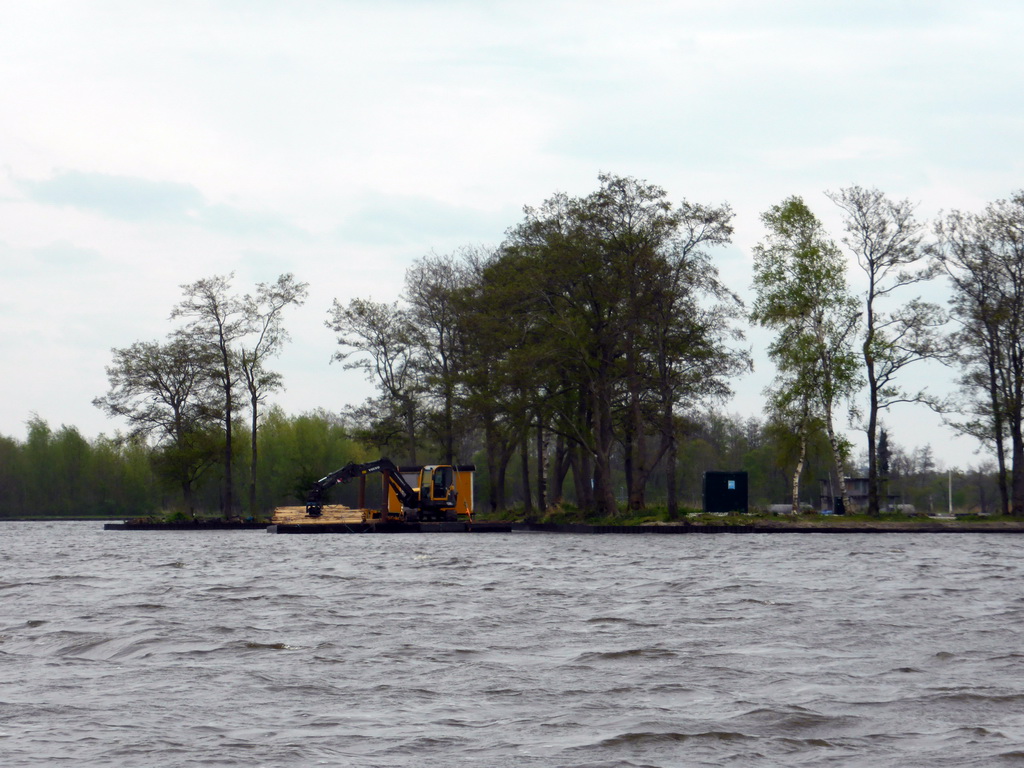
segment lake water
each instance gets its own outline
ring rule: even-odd
[[[7,766],[476,766],[499,767],[754,766],[1024,766],[1024,538],[1004,535],[656,535],[462,534],[289,536],[250,532],[104,532],[100,523],[0,523],[0,764]]]

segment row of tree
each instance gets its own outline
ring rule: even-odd
[[[71,517],[138,517],[168,510],[182,510],[182,491],[168,444],[126,437],[85,439],[74,427],[63,426],[55,430],[37,416],[28,422],[26,440],[0,436],[0,517],[50,516]],[[350,431],[336,415],[319,412],[291,417],[271,405],[262,417],[259,435],[258,493],[252,512],[257,516],[283,504],[297,503],[313,482],[331,468],[366,459],[363,449],[347,436]],[[193,479],[189,497],[195,510],[220,511],[226,474],[221,462],[208,463],[208,469]],[[251,453],[245,443],[250,434],[244,425],[236,428],[233,462],[242,471],[234,476],[235,494],[244,494],[250,482]],[[219,457],[223,442],[210,446]]]
[[[159,497],[154,491],[159,484],[150,448],[140,441],[120,441],[101,437],[89,442],[74,427],[64,426],[55,431],[38,416],[32,416],[27,425],[27,438],[23,441],[0,435],[0,516],[9,517],[35,516],[120,515],[132,516],[150,513],[156,509]]]
[[[824,427],[833,450],[837,482],[845,507],[849,504],[841,469],[848,447],[835,428],[838,409],[859,412],[853,399],[866,382],[868,396],[865,423],[867,442],[868,511],[877,515],[880,505],[879,414],[899,402],[919,402],[940,406],[923,391],[908,391],[897,382],[899,372],[917,362],[949,356],[941,331],[948,318],[939,306],[905,294],[906,289],[935,275],[922,242],[924,225],[915,220],[911,203],[891,201],[878,191],[853,187],[828,195],[843,211],[845,232],[843,241],[864,273],[867,287],[862,297],[854,297],[848,283],[846,257],[802,199],[793,196],[761,216],[769,235],[754,251],[754,287],[757,295],[751,315],[752,320],[778,332],[768,351],[777,368],[776,378],[766,391],[771,418],[789,426],[801,447],[813,430]],[[798,490],[803,452],[799,450],[793,475],[794,505]]]
[[[181,490],[167,469],[162,447],[144,441],[98,437],[88,441],[73,427],[52,428],[37,416],[29,421],[25,440],[0,435],[0,517],[48,516],[59,517],[136,517],[181,507]],[[697,415],[679,444],[675,481],[684,508],[700,508],[703,472],[724,467],[741,468],[749,473],[751,504],[763,509],[787,494],[792,456],[786,453],[791,440],[768,422],[754,418],[707,413]],[[300,503],[316,478],[351,461],[366,461],[376,456],[349,437],[355,426],[326,411],[290,417],[274,405],[266,409],[258,435],[259,447],[257,514],[265,514],[277,506]],[[993,512],[998,508],[997,481],[993,465],[951,475],[937,470],[929,447],[907,450],[895,445],[883,451],[884,491],[922,510],[944,511],[951,478],[956,509]],[[525,474],[519,466],[520,456],[514,456],[505,490],[506,503],[521,509],[535,493],[535,458]],[[198,510],[218,510],[223,494],[224,470],[217,464],[196,481],[191,497]],[[808,442],[805,473],[817,481],[827,477],[832,462],[829,443],[822,433]],[[250,454],[245,445],[249,430],[242,425],[236,443],[236,494],[245,495]],[[663,462],[650,476],[648,504],[660,506],[667,502],[667,468]],[[477,495],[489,497],[491,476],[482,447],[469,458],[479,464]],[[613,480],[617,500],[626,500],[626,479],[617,447]],[[801,507],[817,507],[821,490],[818,482],[807,484],[800,497]],[[356,488],[341,487],[334,491],[333,501],[355,505]],[[368,504],[379,502],[379,490],[371,483]],[[574,489],[569,485],[565,500],[576,502]]]
[[[709,251],[730,241],[732,213],[727,205],[672,204],[663,189],[634,179],[602,175],[598,191],[580,198],[557,194],[538,208],[529,208],[499,248],[423,258],[408,271],[404,300],[388,305],[361,299],[333,306],[328,324],[338,335],[340,360],[366,370],[381,395],[353,410],[364,440],[381,447],[396,447],[401,434],[407,459],[415,461],[418,443],[433,440],[448,461],[473,436],[481,433],[492,474],[490,507],[501,507],[506,469],[517,452],[522,473],[535,466],[536,503],[541,507],[559,499],[570,476],[581,505],[607,515],[616,509],[613,459],[621,462],[629,508],[642,509],[653,473],[661,466],[678,467],[678,443],[691,427],[694,414],[728,398],[730,380],[751,366],[741,342],[747,320],[777,332],[769,350],[778,375],[766,389],[766,414],[791,460],[790,498],[796,507],[809,442],[823,432],[831,449],[831,475],[847,507],[845,483],[851,449],[836,422],[855,421],[866,433],[867,512],[878,515],[884,501],[880,440],[882,417],[896,403],[919,403],[946,413],[952,426],[976,436],[996,457],[1002,511],[1024,515],[1024,281],[1024,198],[1021,193],[978,214],[951,213],[930,230],[909,201],[893,201],[877,190],[853,186],[827,195],[840,209],[844,228],[838,244],[800,198],[790,198],[763,213],[766,236],[754,251],[756,301],[749,312],[721,280]],[[963,369],[961,397],[945,401],[905,384],[907,368],[929,359],[952,363]],[[945,272],[954,290],[948,310],[917,296],[915,288]],[[668,471],[667,504],[671,514],[679,507],[675,472]],[[855,296],[848,273],[851,262],[859,266],[866,289]]]
[[[866,383],[868,399],[864,423],[868,445],[869,512],[878,512],[880,499],[880,414],[897,403],[918,402],[946,413],[951,426],[978,439],[996,458],[1000,512],[1024,516],[1024,192],[991,204],[981,213],[951,212],[934,224],[932,238],[908,201],[893,202],[878,191],[852,187],[828,195],[844,213],[843,243],[863,272],[867,287],[862,297],[854,297],[847,284],[844,254],[800,198],[790,198],[762,215],[769,235],[754,251],[756,299],[751,319],[778,331],[769,351],[779,373],[767,393],[771,417],[790,425],[799,442],[822,423],[833,444],[838,469],[844,450],[833,429],[835,408],[845,403],[859,417],[854,397]],[[905,368],[928,358],[956,365],[960,388],[958,396],[941,402],[922,390],[907,390],[898,379]],[[907,293],[907,289],[945,273],[952,288],[948,310]],[[794,499],[800,473],[799,460],[793,473]]]

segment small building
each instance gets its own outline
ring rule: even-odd
[[[844,478],[849,503],[852,508],[867,509],[869,496],[869,479],[864,477]],[[838,505],[839,490],[829,478],[820,480],[820,495],[819,510],[840,512],[834,508]],[[880,496],[879,503],[882,508],[895,508],[899,503],[899,497],[892,494]],[[884,490],[884,483],[882,481],[880,490]]]
[[[748,512],[748,477],[746,472],[739,471],[735,472],[709,471],[704,473],[702,484],[703,510],[706,513]]]

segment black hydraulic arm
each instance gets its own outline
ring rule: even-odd
[[[403,505],[412,506],[417,502],[416,492],[403,477],[394,463],[385,456],[375,461],[361,464],[350,463],[318,480],[307,494],[306,501],[306,514],[311,517],[318,517],[322,515],[324,493],[333,486],[367,474],[381,472],[385,474],[389,484]]]

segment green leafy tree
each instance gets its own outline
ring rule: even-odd
[[[845,263],[839,250],[826,235],[823,226],[800,197],[791,197],[761,215],[769,234],[754,250],[754,287],[757,293],[750,319],[778,333],[768,350],[780,373],[767,391],[774,410],[798,428],[801,446],[806,447],[810,429],[816,423],[824,423],[833,451],[834,469],[844,506],[848,504],[843,467],[846,448],[834,424],[835,412],[840,403],[850,398],[858,386],[857,363],[852,345],[858,318],[858,304],[847,288]],[[801,449],[793,482],[793,505],[797,512],[799,483],[805,453]]]
[[[319,478],[352,461],[364,461],[372,457],[366,455],[365,450],[348,436],[349,429],[339,417],[321,410],[290,416],[277,405],[266,409],[259,436],[261,461],[259,467],[258,504],[266,508],[304,502],[306,493]]]
[[[615,408],[625,370],[625,345],[628,289],[624,281],[634,277],[622,255],[601,238],[606,232],[595,200],[556,195],[537,209],[527,208],[525,221],[514,230],[509,252],[523,266],[525,299],[533,311],[528,328],[540,328],[541,338],[555,347],[579,378],[571,383],[579,388],[585,399],[584,421],[574,419],[580,411],[565,415],[564,422],[573,429],[572,439],[593,459],[594,504],[600,514],[611,515],[618,512],[612,470],[612,456],[615,440]]]
[[[546,375],[547,348],[537,331],[535,299],[527,287],[529,278],[523,269],[527,260],[506,250],[493,252],[463,252],[465,268],[470,272],[464,289],[457,294],[458,313],[464,325],[458,387],[460,408],[483,434],[488,505],[493,513],[506,506],[506,474],[526,421],[525,405],[521,393]]]
[[[152,514],[160,506],[160,494],[157,489],[158,480],[153,471],[150,449],[143,440],[100,435],[90,443],[92,472],[89,483],[90,512],[111,516],[138,516]]]
[[[174,336],[168,343],[138,342],[126,348],[113,349],[113,362],[106,370],[110,386],[108,393],[93,400],[93,404],[111,416],[124,418],[128,422],[131,437],[154,438],[158,449],[157,466],[162,474],[176,484],[181,491],[185,509],[191,512],[195,507],[193,495],[197,481],[206,473],[215,458],[217,445],[211,434],[211,424],[219,417],[210,402],[210,369],[214,361],[207,346],[196,346],[186,336]]]
[[[27,501],[28,495],[26,485],[27,469],[24,464],[23,452],[20,444],[13,438],[5,436],[0,436],[0,515],[11,517],[22,514],[27,507]]]
[[[50,458],[47,463],[53,477],[61,480],[52,484],[49,495],[52,514],[68,516],[84,511],[83,507],[89,508],[93,491],[93,467],[91,446],[74,426],[62,425],[60,429],[52,434],[49,449]]]

